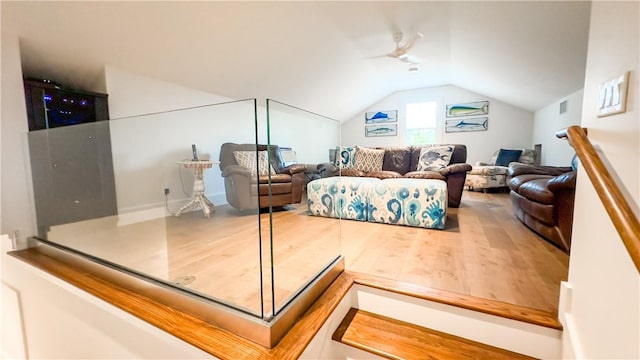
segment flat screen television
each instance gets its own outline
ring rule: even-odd
[[[76,125],[109,119],[107,98],[106,94],[63,89],[53,83],[35,80],[25,80],[25,95],[29,126],[29,131]]]

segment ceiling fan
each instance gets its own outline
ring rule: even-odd
[[[393,34],[393,38],[396,43],[396,49],[392,52],[385,55],[385,56],[397,59],[404,62],[411,64],[419,64],[422,60],[418,57],[408,54],[408,52],[414,45],[419,39],[423,38],[423,36],[420,32],[416,32],[416,35],[409,40],[405,43],[401,44],[403,37],[403,32],[397,32]]]

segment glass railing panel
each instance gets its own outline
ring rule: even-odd
[[[255,154],[258,135],[256,102],[253,99],[30,132],[28,136],[39,234],[40,238],[171,287],[236,308],[257,317],[263,317],[259,206],[256,193],[257,174],[249,169],[223,169],[227,162],[236,161],[233,149],[222,155],[224,143],[245,144],[242,150]],[[234,177],[230,173],[244,174],[244,180]]]
[[[340,256],[340,223],[338,219],[308,215],[307,196],[307,185],[322,176],[318,171],[318,164],[329,163],[330,151],[338,146],[340,141],[340,123],[327,117],[273,100],[267,99],[268,142],[272,150],[271,162],[276,173],[271,175],[272,189],[272,204],[269,221],[270,227],[270,275],[272,279],[272,292],[273,314],[277,315],[287,304],[324,270]],[[291,184],[284,184],[281,177],[284,172],[291,177]],[[263,223],[267,222],[266,215],[263,215]],[[291,195],[286,187],[290,185]]]

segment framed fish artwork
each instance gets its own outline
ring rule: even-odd
[[[446,105],[446,118],[459,117],[485,115],[489,113],[489,101],[480,101],[482,102],[477,102]]]
[[[397,136],[397,124],[379,124],[377,125],[365,125],[365,137],[388,136]]]
[[[388,111],[365,112],[365,123],[367,124],[388,123],[397,121],[397,110],[392,110]]]
[[[478,117],[474,118],[454,119],[445,120],[445,132],[449,133],[456,132],[482,131],[486,131],[488,128],[488,117]]]

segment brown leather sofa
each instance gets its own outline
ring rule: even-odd
[[[511,163],[509,167],[509,174],[511,178],[508,183],[514,211],[517,218],[534,231],[567,253],[570,251],[575,194],[576,172],[570,167],[536,166],[517,163]]]
[[[382,170],[366,172],[354,169],[339,169],[332,164],[322,164],[318,166],[322,177],[327,177],[327,172],[333,175],[364,177],[373,177],[381,179],[406,177],[411,178],[437,179],[446,181],[448,194],[448,206],[456,208],[460,206],[466,175],[472,168],[471,164],[466,164],[467,154],[466,146],[461,144],[434,144],[429,145],[398,147],[381,147],[375,148],[385,150]],[[448,166],[440,171],[417,171],[420,153],[423,148],[434,146],[445,146],[452,145],[454,149]]]
[[[268,146],[264,145],[225,143],[221,146],[220,157],[221,176],[224,178],[227,202],[233,207],[239,210],[255,210],[259,208],[277,207],[301,202],[303,188],[305,181],[305,166],[296,164],[285,167],[280,154],[279,147],[275,145]],[[269,175],[252,175],[249,169],[238,164],[234,155],[234,151],[257,151],[269,151],[270,164],[276,172]]]

